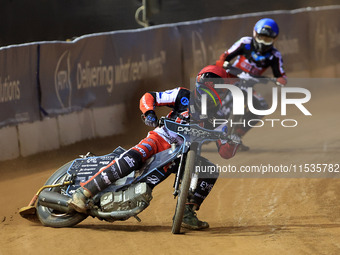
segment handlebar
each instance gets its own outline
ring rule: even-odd
[[[168,120],[172,122],[173,123],[175,123],[179,126],[187,126],[188,128],[189,129],[184,129],[182,128],[186,134],[192,137],[196,137],[195,136],[203,138],[209,139],[209,135],[216,138],[211,138],[214,140],[218,140],[218,139],[227,141],[229,143],[237,144],[241,144],[241,138],[236,135],[228,135],[227,132],[207,129],[201,127],[196,124],[192,123],[192,125],[188,124],[191,122],[183,123],[177,123],[173,120],[169,118],[165,117],[161,117],[158,121],[158,126],[160,127],[165,125],[165,121]],[[179,134],[182,132],[178,130],[180,129],[175,130],[171,130],[171,127],[170,130]],[[167,128],[169,128],[168,125]]]
[[[228,72],[229,73],[240,78],[241,79],[245,80],[242,76],[248,75],[253,81],[259,82],[258,79],[260,79],[266,83],[268,83],[268,81],[272,82],[276,85],[282,87],[282,85],[278,84],[277,85],[276,78],[264,76],[259,75],[255,75],[248,73],[247,73],[241,69],[236,67],[229,64],[230,65],[226,65],[225,68]]]
[[[220,131],[214,130],[210,130],[200,127],[196,124],[193,123],[192,125],[194,125],[198,128],[205,131],[209,132],[215,136],[216,140],[218,140],[218,139],[227,141],[228,143],[237,144],[241,144],[241,138],[235,135],[228,135],[227,132]],[[189,125],[190,127],[190,121],[185,123],[175,123],[173,119],[165,117],[160,117],[159,120],[158,118],[157,127],[161,127],[165,125],[165,120],[168,120],[178,125],[184,126],[188,126],[189,129],[184,130],[189,133],[188,135],[190,136],[190,130]],[[179,133],[178,131],[171,130],[174,132]],[[141,116],[141,117],[143,121],[143,113]]]

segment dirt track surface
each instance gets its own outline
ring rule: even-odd
[[[50,228],[24,220],[18,214],[18,209],[28,204],[34,194],[54,171],[65,162],[89,150],[99,154],[106,154],[119,144],[127,148],[131,146],[111,138],[87,142],[68,147],[61,151],[47,153],[24,159],[1,163],[0,198],[0,255],[19,254],[198,254],[340,254],[340,178],[292,178],[280,178],[277,174],[268,178],[233,178],[229,175],[223,174],[198,213],[199,217],[209,222],[211,227],[205,231],[187,231],[181,235],[171,235],[171,223],[175,205],[172,193],[173,175],[154,189],[151,205],[139,215],[142,220],[139,224],[134,218],[124,222],[108,223],[88,218],[76,227],[60,229]],[[269,127],[255,128],[245,137],[244,142],[251,147],[251,151],[239,153],[229,161],[222,160],[213,151],[213,147],[208,146],[205,155],[219,165],[249,166],[263,164],[281,165],[323,163],[340,163],[340,118],[339,88],[330,93],[312,93],[314,99],[307,105],[313,117],[301,117],[301,112],[295,111],[288,117],[299,120],[299,126],[295,128]]]

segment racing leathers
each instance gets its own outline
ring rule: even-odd
[[[274,77],[279,78],[279,77],[286,78],[285,72],[283,67],[283,63],[281,53],[274,47],[263,53],[257,52],[254,46],[252,37],[243,37],[233,44],[231,48],[224,52],[215,64],[222,67],[225,61],[229,62],[237,57],[233,65],[234,66],[241,69],[247,73],[257,76],[261,75],[266,71],[268,67],[271,67]]]
[[[81,183],[82,187],[92,194],[92,196],[104,189],[116,180],[126,176],[134,170],[139,169],[144,162],[153,155],[157,153],[170,148],[172,143],[179,143],[183,142],[181,137],[177,134],[168,130],[165,126],[156,128],[148,133],[147,137],[143,139],[136,145],[131,148],[118,159],[114,160],[107,166],[101,169],[98,173],[85,183]],[[140,109],[145,116],[150,111],[154,111],[156,106],[167,106],[173,110],[166,116],[180,123],[185,122],[197,115],[194,111],[189,111],[190,105],[190,90],[181,87],[161,92],[149,92],[144,94],[140,101]],[[189,202],[195,204],[197,210],[210,191],[218,177],[218,173],[214,173],[210,177],[199,179],[196,190],[190,195]],[[226,159],[233,157],[237,149],[237,145],[227,143],[224,141],[217,141],[217,147],[220,155]],[[198,124],[207,128],[211,128],[212,124],[205,120],[198,119],[194,119]],[[201,156],[198,160],[201,165],[206,165],[211,166],[214,164]],[[171,171],[168,171],[164,178],[157,183],[158,184],[171,174]]]
[[[283,66],[283,62],[281,54],[275,47],[272,47],[267,51],[263,53],[257,52],[254,46],[253,39],[252,37],[243,37],[236,42],[226,51],[221,55],[218,61],[217,60],[215,65],[222,66],[228,70],[228,66],[229,62],[236,58],[232,65],[244,71],[244,72],[254,76],[261,76],[270,66],[276,81],[277,85],[286,85],[286,75]],[[253,90],[253,102],[255,109],[262,110],[268,109],[268,105],[264,98]],[[245,124],[251,119],[258,119],[263,117],[247,112],[245,118]],[[238,129],[238,135],[243,136],[252,127],[246,125]],[[223,108],[230,108],[231,102],[230,93],[223,101]],[[229,114],[230,109],[225,113]],[[252,122],[252,126],[256,123]],[[245,89],[242,90],[246,93]]]

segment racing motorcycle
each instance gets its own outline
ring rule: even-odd
[[[126,220],[133,217],[140,221],[138,214],[148,207],[152,198],[152,190],[157,184],[172,172],[176,174],[174,185],[174,198],[178,198],[172,224],[172,234],[180,233],[184,210],[190,188],[194,190],[197,185],[198,175],[194,170],[196,159],[201,153],[202,143],[214,141],[219,139],[228,140],[226,132],[205,129],[196,124],[181,124],[167,118],[162,117],[159,121],[159,126],[165,126],[170,132],[175,132],[183,138],[183,142],[179,144],[172,144],[171,148],[156,154],[146,161],[140,169],[119,180],[89,200],[87,214],[76,212],[67,204],[76,189],[80,187],[80,183],[84,182],[113,160],[120,157],[126,150],[118,146],[112,153],[102,156],[96,156],[89,153],[65,164],[52,174],[45,184],[36,194],[28,205],[20,209],[20,215],[28,220],[35,221],[39,220],[43,225],[57,228],[74,226],[90,216],[110,222]]]
[[[248,93],[247,89],[253,87],[258,84],[264,84],[273,83],[278,86],[281,86],[278,84],[276,84],[276,79],[272,77],[263,76],[246,73],[242,70],[229,64],[224,67],[228,73],[236,77],[235,81],[233,85],[234,85],[240,88],[243,94],[245,99],[244,106],[244,115],[239,115],[233,114],[233,95],[229,90],[223,102],[222,106],[219,112],[219,114],[225,117],[230,125],[228,129],[228,134],[232,135],[236,133],[237,125],[233,125],[229,123],[243,123],[245,116],[250,113],[247,102]],[[261,95],[254,91],[253,94],[255,93],[257,97],[261,98]]]

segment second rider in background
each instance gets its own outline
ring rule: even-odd
[[[260,20],[255,24],[253,32],[253,37],[243,37],[233,44],[231,48],[230,48],[221,55],[218,61],[216,61],[216,65],[227,69],[233,59],[237,57],[232,66],[236,67],[251,75],[258,76],[262,75],[266,71],[268,67],[271,67],[273,74],[276,79],[276,84],[282,86],[286,85],[287,81],[285,72],[283,68],[283,62],[281,54],[277,49],[272,46],[279,33],[279,28],[277,24],[273,19],[265,18]],[[262,97],[253,90],[253,101],[254,107],[256,106],[258,110],[263,110],[268,109],[268,105],[264,98]],[[248,125],[238,127],[236,133],[241,137],[242,137],[252,128]],[[245,115],[245,124],[251,119],[258,119],[264,116],[258,116],[250,112]],[[248,150],[250,148],[241,143],[240,150]],[[225,100],[230,100],[227,97]]]

